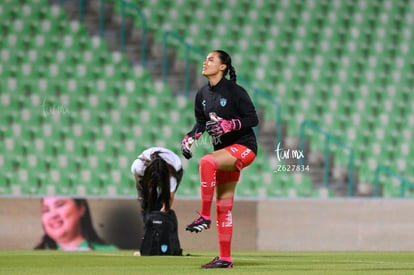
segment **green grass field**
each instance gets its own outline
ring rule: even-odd
[[[45,251],[0,251],[0,274],[28,274],[32,275],[41,274],[51,274],[55,275],[64,274],[144,274],[208,274],[212,273],[241,274],[325,274],[333,275],[342,274],[414,274],[414,252],[235,252],[233,256],[234,262],[234,269],[222,269],[206,270],[200,269],[200,265],[209,261],[216,255],[212,252],[186,252],[188,256],[178,257],[165,256],[161,257],[133,257],[133,251],[99,252],[67,252]]]

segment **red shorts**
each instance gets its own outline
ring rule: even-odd
[[[234,181],[238,181],[240,176],[240,171],[245,167],[246,167],[252,163],[256,156],[254,152],[248,148],[242,145],[238,144],[234,144],[224,148],[228,152],[237,159],[235,165],[237,170],[233,171],[218,170],[216,174],[216,184],[224,183]]]

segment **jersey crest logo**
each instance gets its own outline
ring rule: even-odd
[[[162,253],[166,253],[168,249],[168,245],[164,244],[163,245],[162,243],[161,248]]]
[[[227,99],[225,98],[220,98],[220,105],[223,107],[225,107],[227,103]]]

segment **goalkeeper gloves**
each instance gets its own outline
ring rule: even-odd
[[[211,120],[206,123],[206,130],[211,136],[215,137],[219,137],[229,132],[239,130],[241,129],[241,121],[238,119],[233,119],[227,120],[217,116],[216,113],[212,112],[211,114],[210,112],[210,118]]]
[[[190,159],[192,157],[192,153],[190,149],[195,140],[199,139],[201,137],[202,133],[196,133],[194,137],[194,138],[190,136],[187,134],[182,140],[181,146],[181,150],[183,155],[186,159]]]

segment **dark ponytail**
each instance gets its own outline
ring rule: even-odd
[[[227,67],[225,71],[224,72],[224,76],[228,75],[226,74],[228,73],[230,77],[230,80],[236,82],[237,79],[236,72],[235,68],[232,65],[232,61],[230,55],[226,52],[222,50],[215,50],[219,55],[219,57],[222,62],[223,65],[224,63]]]
[[[154,152],[151,157],[142,177],[143,199],[143,206],[144,210],[152,211],[158,210],[163,206],[160,204],[164,204],[165,211],[170,211],[170,170],[167,163],[159,156],[159,152]]]

